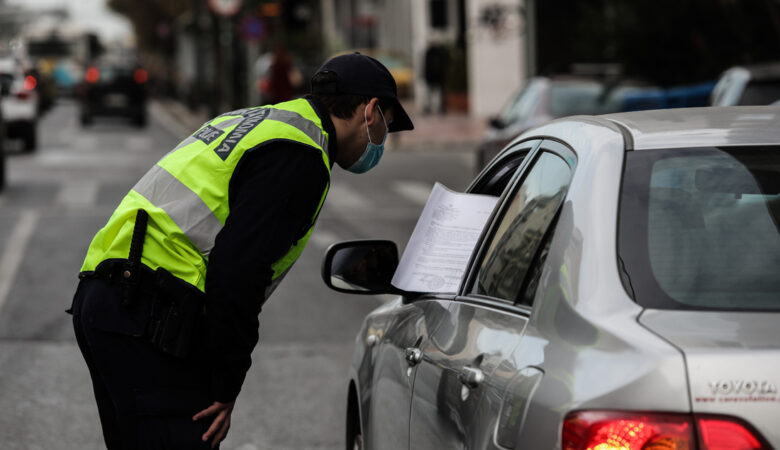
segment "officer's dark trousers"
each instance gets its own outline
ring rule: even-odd
[[[159,351],[141,337],[148,311],[143,302],[131,308],[121,304],[121,287],[98,279],[81,280],[73,302],[73,320],[76,337],[91,376],[106,445],[109,450],[194,449],[209,448],[209,443],[202,442],[201,437],[210,426],[212,417],[193,422],[191,417],[212,404],[209,392],[209,369],[205,361],[196,354],[187,360],[180,360]]]

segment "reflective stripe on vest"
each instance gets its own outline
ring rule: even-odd
[[[139,208],[147,209],[150,217],[142,260],[150,268],[164,267],[180,278],[204,291],[207,259],[229,214],[229,184],[236,167],[247,150],[262,151],[262,145],[266,142],[282,139],[304,144],[321,153],[326,170],[330,173],[330,161],[327,153],[328,137],[322,128],[319,118],[307,100],[299,99],[270,107],[250,108],[225,114],[208,122],[164,157],[142,177],[119,205],[107,224],[94,238],[82,267],[82,272],[94,271],[99,263],[107,259],[126,258],[129,251],[129,234],[133,227],[132,219]],[[286,254],[273,264],[272,289],[289,269],[303,250],[328,190],[326,185],[308,231],[303,238],[293,244]]]

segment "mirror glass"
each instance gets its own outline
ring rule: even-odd
[[[330,275],[331,284],[337,288],[365,292],[387,292],[398,263],[397,248],[392,242],[382,243],[373,242],[365,245],[356,244],[335,250],[332,256]]]

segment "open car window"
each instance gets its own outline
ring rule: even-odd
[[[471,193],[495,196],[499,196],[502,194],[525,159],[541,142],[537,140],[532,141],[528,141],[518,144],[510,151],[504,153],[486,167],[468,189],[467,191]]]

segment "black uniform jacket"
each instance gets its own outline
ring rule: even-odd
[[[223,228],[217,236],[209,259],[206,278],[208,354],[213,364],[213,393],[215,400],[225,403],[232,401],[237,397],[251,363],[251,354],[258,340],[259,314],[261,310],[264,291],[271,281],[271,265],[286,253],[294,242],[306,234],[329,178],[320,153],[311,147],[288,141],[275,141],[259,149],[245,153],[230,181],[230,213]],[[334,126],[326,110],[313,99],[309,99],[320,117],[329,136],[328,150],[331,162],[336,159],[337,144]]]

